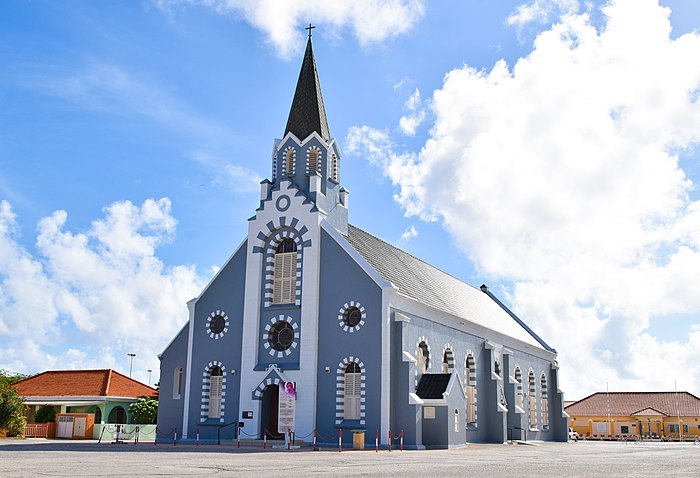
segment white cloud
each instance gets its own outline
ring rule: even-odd
[[[416,129],[421,125],[425,118],[426,114],[422,102],[420,91],[416,88],[404,105],[405,108],[408,112],[408,114],[401,117],[399,123],[400,128],[403,133],[409,136],[414,136],[416,133]]]
[[[406,243],[410,241],[412,239],[418,236],[418,232],[415,227],[412,225],[405,229],[401,236],[401,241],[402,243]]]
[[[335,0],[331,2],[320,0],[288,1],[279,0],[152,0],[163,11],[172,13],[175,6],[182,4],[200,4],[222,14],[229,14],[241,17],[265,35],[268,42],[284,57],[289,57],[302,47],[303,32],[300,27],[310,21],[338,36],[341,30],[349,28],[362,46],[379,43],[401,35],[408,31],[423,17],[425,9],[425,0]]]
[[[104,217],[93,222],[88,232],[75,233],[65,230],[68,214],[64,211],[58,211],[38,222],[37,253],[33,256],[19,245],[16,235],[18,225],[7,201],[0,203],[0,348],[0,368],[33,372],[52,368],[117,367],[125,362],[126,352],[137,353],[135,368],[159,370],[156,356],[187,320],[186,302],[200,291],[205,281],[192,266],[166,267],[156,255],[157,248],[173,238],[176,226],[168,198],[157,200],[149,199],[137,206],[128,201],[117,202],[104,209]],[[54,347],[63,351],[53,353]]]
[[[545,23],[561,15],[576,14],[579,10],[579,4],[578,0],[531,0],[530,2],[521,4],[516,7],[515,11],[507,17],[506,23],[510,25],[521,26],[534,22],[539,23]]]
[[[679,163],[700,141],[700,104],[695,93],[700,87],[700,33],[686,34],[672,41],[669,11],[652,0],[615,0],[602,9],[607,21],[598,32],[586,15],[567,15],[536,38],[532,52],[510,67],[500,60],[487,72],[465,66],[450,71],[430,102],[436,121],[420,153],[397,152],[389,134],[366,126],[353,128],[347,138],[350,151],[367,155],[399,188],[395,198],[408,215],[441,219],[446,229],[468,247],[471,258],[483,274],[505,283],[503,291],[519,313],[561,353],[563,386],[572,398],[601,388],[606,380],[620,389],[670,389],[675,375],[681,388],[700,388],[700,332],[679,328],[675,341],[665,341],[650,334],[649,323],[667,320],[670,329],[675,314],[700,315],[700,203],[691,199],[695,179]]]

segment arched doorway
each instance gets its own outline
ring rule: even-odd
[[[102,412],[100,408],[96,406],[94,414],[95,414],[94,423],[96,424],[100,424],[102,421]]]
[[[261,403],[261,425],[260,436],[263,436],[266,429],[267,431],[268,437],[279,438],[280,434],[278,431],[278,415],[279,385],[274,383],[264,388]]]

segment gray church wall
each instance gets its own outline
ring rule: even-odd
[[[338,436],[339,429],[343,428],[343,443],[352,444],[352,430],[365,430],[366,443],[374,444],[375,431],[380,428],[381,359],[381,289],[327,232],[321,230],[321,241],[318,362],[317,409],[317,427],[319,435],[326,439]],[[360,420],[342,420],[342,397],[337,386],[343,377],[343,370],[348,361],[355,361],[360,364],[363,374],[364,395],[361,403]],[[358,308],[365,314],[359,327],[346,330],[341,311],[353,306]]]
[[[247,242],[244,242],[235,254],[219,272],[197,300],[194,311],[193,345],[189,411],[188,439],[192,439],[198,429],[200,434],[200,440],[207,441],[217,440],[217,426],[238,421],[239,386],[241,362],[242,331]],[[221,418],[207,418],[208,402],[208,380],[209,372],[214,365],[220,366],[223,371]],[[208,318],[217,313],[224,314],[227,319],[227,329],[217,338],[213,337],[208,325]],[[221,438],[233,439],[236,426],[229,426],[221,430]]]
[[[160,356],[160,378],[158,404],[157,426],[161,432],[167,433],[171,430],[177,429],[179,437],[182,432],[182,420],[184,407],[185,387],[185,379],[187,371],[187,347],[189,332],[189,324],[186,324],[180,331]],[[180,393],[176,394],[175,385],[176,368],[182,368],[180,387]],[[168,440],[164,437],[159,439]]]
[[[404,336],[409,325],[402,321],[395,321],[396,313],[391,315],[392,325],[391,374],[390,401],[390,429],[403,431],[405,449],[423,449],[421,407],[409,403],[409,393],[414,391],[415,372],[416,366],[414,362],[406,361],[401,344],[405,341]],[[406,351],[415,358],[415,352]]]

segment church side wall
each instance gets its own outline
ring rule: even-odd
[[[240,379],[244,295],[245,289],[246,255],[247,245],[245,242],[219,273],[195,303],[192,353],[188,439],[193,439],[198,429],[202,441],[216,441],[218,426],[238,421],[239,415]],[[209,372],[213,366],[220,366],[223,372],[223,380],[220,418],[207,418],[208,404],[208,382]],[[207,324],[207,319],[213,314],[224,313],[227,319],[227,330],[217,338],[212,336]],[[221,438],[232,439],[234,435],[236,426],[232,425],[221,430]]]
[[[322,439],[337,439],[339,429],[343,428],[343,443],[352,444],[352,430],[364,430],[366,443],[374,443],[375,431],[381,428],[381,405],[380,401],[381,385],[381,308],[382,292],[380,288],[327,232],[321,230],[321,251],[319,316],[317,412],[317,429]],[[362,395],[360,420],[343,420],[342,384],[344,369],[350,361],[356,361],[362,370]],[[362,325],[353,331],[345,330],[342,320],[342,310],[354,306],[360,308],[365,316]]]
[[[167,348],[160,356],[160,379],[158,405],[157,426],[161,433],[167,433],[177,428],[178,436],[181,436],[185,389],[185,380],[187,368],[187,343],[189,331],[189,324],[186,324]],[[180,395],[176,395],[174,388],[175,370],[182,367]],[[162,440],[167,438],[162,436],[157,438]]]

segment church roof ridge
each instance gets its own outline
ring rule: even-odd
[[[314,55],[312,45],[311,36],[309,36],[297,84],[284,135],[291,132],[301,141],[315,131],[326,141],[330,141],[330,134]]]

